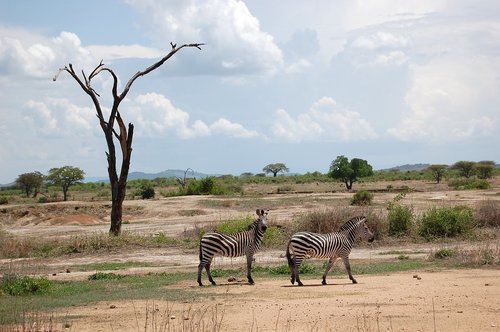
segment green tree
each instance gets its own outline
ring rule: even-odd
[[[278,173],[283,172],[289,172],[288,166],[287,168],[286,165],[282,163],[275,163],[273,164],[269,164],[264,167],[263,170],[266,174],[272,173],[274,178],[275,177],[276,177]]]
[[[495,169],[495,162],[493,161],[488,161],[484,160],[486,161],[480,161],[474,165],[474,170],[478,177],[478,178],[483,179],[487,179],[492,177],[494,169]]]
[[[454,164],[453,164],[451,168],[459,171],[461,176],[468,178],[472,176],[474,171],[474,167],[476,163],[472,161],[459,161]]]
[[[53,185],[62,187],[63,193],[64,201],[67,201],[67,193],[70,186],[79,183],[83,180],[85,175],[84,171],[76,167],[69,166],[65,166],[60,168],[52,168],[49,172],[48,176],[46,178],[49,183]]]
[[[82,69],[81,76],[74,69],[71,63],[63,68],[59,69],[58,73],[53,79],[55,82],[61,72],[67,72],[78,84],[81,88],[91,99],[101,128],[104,134],[108,149],[106,153],[108,168],[108,173],[111,189],[111,224],[109,233],[117,236],[121,233],[122,219],[122,207],[126,194],[126,187],[130,164],[131,160],[134,125],[130,122],[127,127],[119,111],[120,103],[125,100],[133,84],[137,79],[150,73],[161,66],[175,54],[180,50],[187,47],[191,48],[195,47],[201,50],[202,43],[190,44],[184,44],[178,47],[177,44],[170,43],[172,48],[169,53],[142,71],[138,71],[124,84],[121,92],[117,90],[121,84],[119,79],[115,72],[101,62],[87,75]],[[92,85],[93,79],[102,73],[106,73],[111,76],[112,86],[111,90],[112,100],[112,104],[109,108],[109,112],[100,104],[103,99],[99,99],[100,95]],[[116,154],[115,139],[121,150],[121,166],[117,169],[117,158]]]
[[[24,173],[18,176],[16,180],[16,185],[25,191],[27,198],[33,191],[33,197],[36,197],[43,183],[44,178],[43,174],[37,171],[28,173]]]
[[[430,172],[434,180],[436,180],[437,183],[440,183],[448,167],[448,165],[442,164],[432,164],[434,165],[430,165],[426,170],[426,171]]]
[[[358,180],[358,178],[365,177],[373,175],[373,170],[371,165],[369,165],[367,161],[359,158],[354,158],[350,161],[344,155],[339,156],[331,163],[330,168],[328,175],[330,177],[341,181],[345,184],[347,189],[351,190],[354,182]]]

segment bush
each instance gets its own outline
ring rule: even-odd
[[[438,250],[434,253],[434,258],[441,259],[445,259],[453,257],[457,255],[457,252],[454,250],[447,248],[443,248]]]
[[[39,196],[38,203],[39,203],[43,204],[48,202],[48,201],[47,197],[43,196],[41,196],[40,198]]]
[[[461,206],[450,208],[433,208],[422,216],[419,232],[420,235],[428,239],[434,237],[453,237],[470,232],[475,225],[475,222],[472,208]]]
[[[355,193],[351,201],[351,205],[356,205],[360,206],[367,205],[371,205],[373,198],[373,194],[365,190],[362,190]]]
[[[247,216],[247,217],[243,219],[239,219],[227,220],[219,224],[215,227],[215,231],[226,234],[232,234],[244,231],[246,231],[251,224],[252,224],[254,220],[251,216]]]
[[[389,234],[394,236],[409,235],[412,225],[413,217],[413,213],[411,208],[405,206],[397,205],[392,205],[391,209],[390,209],[388,214],[389,230]]]
[[[155,192],[154,188],[150,185],[145,185],[147,186],[143,186],[140,190],[140,195],[142,199],[151,199],[155,197]]]
[[[299,220],[297,220],[294,229],[291,229],[292,233],[300,231],[308,231],[316,233],[327,233],[335,231],[338,231],[340,227],[352,217],[351,212],[344,210],[339,211],[337,210],[318,210],[310,212],[301,215]]]
[[[491,185],[490,184],[487,180],[481,179],[456,179],[449,182],[448,186],[453,188],[457,190],[464,190],[485,189],[489,189]]]
[[[487,200],[479,203],[476,209],[476,214],[475,218],[480,226],[485,226],[500,227],[500,201]]]
[[[88,277],[88,280],[92,281],[99,280],[117,280],[122,279],[126,276],[122,275],[113,273],[111,273],[98,272],[93,274]]]
[[[3,196],[1,197],[0,198],[0,205],[8,204],[9,202],[7,197]]]
[[[32,294],[42,294],[48,292],[52,286],[52,282],[45,277],[27,277],[29,276],[20,277],[14,274],[5,274],[2,278],[0,282],[0,288],[6,293],[13,296],[18,296]]]

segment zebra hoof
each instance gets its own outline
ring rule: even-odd
[[[327,283],[324,279],[322,282],[322,285],[327,285]]]
[[[355,284],[357,284],[357,281],[354,279],[352,279],[352,283]]]
[[[298,284],[298,286],[303,286],[303,283],[299,281]]]

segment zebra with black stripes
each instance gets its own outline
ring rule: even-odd
[[[298,286],[304,286],[299,277],[299,269],[300,265],[305,258],[315,257],[318,258],[329,258],[328,264],[322,278],[322,284],[326,286],[326,277],[338,257],[342,258],[350,280],[356,285],[357,282],[352,275],[349,260],[349,255],[356,239],[367,240],[372,243],[374,236],[366,224],[366,217],[360,216],[351,219],[342,226],[339,231],[326,234],[320,234],[308,232],[299,232],[294,234],[289,241],[287,248],[286,255],[291,272],[291,283],[294,284],[297,280]]]
[[[214,285],[216,284],[211,275],[210,268],[212,260],[215,255],[220,255],[228,257],[237,257],[246,255],[247,263],[247,276],[249,284],[254,284],[251,274],[251,270],[254,253],[260,248],[264,234],[267,228],[267,212],[262,209],[257,209],[256,213],[258,217],[248,228],[248,230],[234,234],[223,234],[216,232],[206,234],[201,238],[199,255],[200,261],[198,268],[198,282],[199,286],[203,286],[201,279],[202,270],[205,268],[210,282]]]

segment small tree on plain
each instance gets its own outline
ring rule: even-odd
[[[486,161],[480,161],[474,165],[474,170],[478,177],[478,178],[483,179],[488,179],[492,177],[493,176],[493,172],[495,168],[495,163],[494,161],[490,161],[484,160]]]
[[[448,165],[442,164],[432,164],[434,165],[430,165],[426,170],[426,171],[430,172],[434,180],[436,180],[437,183],[440,183],[448,167]]]
[[[474,167],[476,163],[472,161],[459,161],[454,164],[453,164],[451,168],[459,171],[461,176],[466,177],[464,178],[469,178],[473,175],[474,171]]]
[[[33,191],[33,197],[36,197],[43,183],[44,176],[41,172],[35,171],[33,172],[20,174],[15,181],[17,186],[24,190],[26,194],[26,197],[29,197]]]
[[[82,69],[81,78],[75,71],[71,63],[60,70],[53,80],[56,81],[61,72],[65,72],[69,73],[82,89],[92,100],[100,126],[104,134],[106,141],[108,150],[106,154],[108,165],[108,172],[111,188],[111,223],[109,233],[113,235],[120,235],[122,223],[122,206],[126,193],[126,187],[132,151],[132,145],[134,125],[130,122],[127,129],[119,111],[120,105],[127,95],[133,83],[139,78],[148,74],[161,66],[176,53],[180,50],[186,47],[190,48],[193,47],[200,49],[203,44],[199,43],[193,44],[184,44],[178,47],[177,44],[171,43],[171,51],[158,61],[145,69],[134,74],[125,85],[123,90],[120,94],[118,91],[119,80],[114,71],[107,67],[102,62],[87,76]],[[113,102],[110,111],[109,115],[106,120],[104,112],[99,100],[100,95],[95,90],[92,86],[92,80],[102,72],[106,72],[111,75],[113,84],[112,89]],[[115,138],[118,142],[122,153],[121,160],[121,166],[118,174],[115,141]]]
[[[373,175],[373,169],[371,165],[369,165],[367,161],[359,158],[354,158],[350,161],[344,155],[339,156],[331,163],[330,168],[328,175],[330,177],[341,181],[345,184],[347,189],[351,191],[353,183],[359,178]]]
[[[65,166],[60,168],[52,168],[49,173],[46,179],[49,183],[53,185],[62,187],[63,193],[63,200],[67,202],[67,193],[70,186],[79,183],[83,180],[85,175],[84,171],[76,167],[69,166]]]
[[[264,167],[263,170],[266,174],[272,173],[274,178],[275,177],[276,177],[278,173],[280,173],[289,172],[289,168],[283,163],[276,163],[272,164],[269,164]]]

